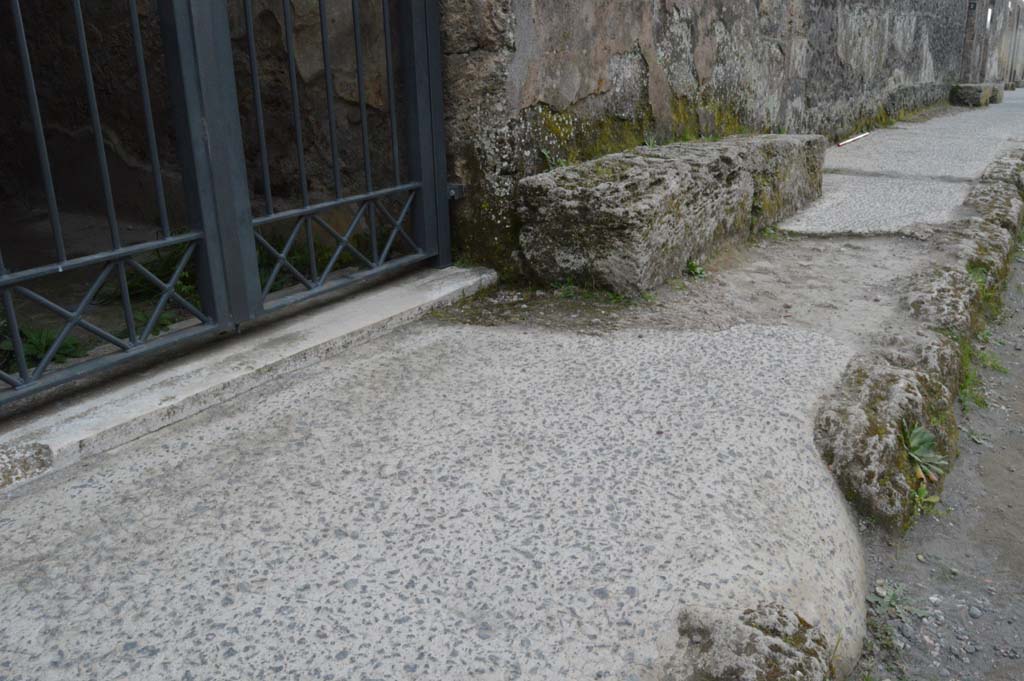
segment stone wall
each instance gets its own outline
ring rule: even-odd
[[[723,135],[742,131],[819,133],[834,137],[897,117],[903,112],[945,99],[960,73],[967,5],[963,0],[894,0],[883,2],[800,0],[667,0],[658,3],[627,0],[443,0],[450,174],[467,185],[467,198],[455,207],[455,245],[467,259],[483,262],[511,275],[519,271],[518,226],[510,208],[518,179],[561,163],[587,159],[640,144]]]
[[[1008,23],[1008,31],[1011,35],[1010,41],[1010,61],[1007,81],[1017,83],[1024,80],[1024,4],[1021,4],[1011,16]]]
[[[1019,31],[1024,27],[1023,9],[1019,2],[1004,2],[1000,0],[977,0],[968,4],[965,37],[960,81],[965,82],[1000,82],[1013,79],[1011,71],[1021,72],[1019,57],[1014,59],[1014,53],[1020,41]]]

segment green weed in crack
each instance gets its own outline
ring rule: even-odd
[[[905,420],[901,425],[899,434],[900,442],[914,466],[916,477],[921,480],[926,479],[934,483],[938,482],[941,476],[945,475],[949,469],[949,460],[935,450],[936,443],[935,434],[918,424],[912,427]]]
[[[911,616],[920,616],[924,613],[914,607],[906,593],[906,589],[904,585],[882,580],[876,584],[875,590],[866,597],[874,615],[881,617],[894,617],[904,621]]]
[[[918,487],[910,492],[913,509],[913,516],[917,518],[923,515],[930,514],[941,515],[936,512],[936,506],[942,500],[939,496],[930,493],[926,483],[921,482]]]

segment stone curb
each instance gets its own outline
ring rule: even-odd
[[[363,343],[413,321],[433,309],[455,302],[497,282],[497,274],[485,268],[450,268],[442,270],[422,270],[379,287],[211,345],[179,359],[26,414],[7,423],[0,432],[0,491],[46,472],[72,464],[83,457],[113,449],[234,398],[269,381],[328,358],[357,343]]]
[[[901,429],[923,425],[936,435],[936,449],[952,463],[958,454],[958,430],[954,407],[969,361],[971,339],[984,325],[986,311],[998,304],[1014,247],[1014,240],[1024,221],[1024,149],[1001,158],[989,166],[971,190],[964,205],[981,216],[935,226],[928,236],[940,260],[929,270],[912,275],[903,301],[913,320],[905,333],[883,339],[874,350],[856,357],[847,368],[838,391],[819,411],[814,438],[849,501],[863,514],[893,529],[905,529],[917,516],[913,493],[920,486],[901,438]],[[942,480],[924,481],[931,494],[941,489]]]
[[[717,141],[683,142],[650,148],[642,147],[571,166],[561,167],[519,180],[517,211],[522,225],[519,245],[534,278],[554,286],[566,281],[632,295],[647,291],[685,273],[689,264],[705,258],[726,242],[744,240],[792,215],[821,195],[826,139],[818,135],[740,135]]]

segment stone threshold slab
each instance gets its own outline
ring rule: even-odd
[[[497,275],[489,269],[453,267],[441,270],[422,270],[331,304],[290,317],[204,347],[179,359],[122,377],[108,384],[16,417],[0,426],[0,470],[0,488],[71,464],[81,458],[115,448],[187,418],[295,370],[326,359],[355,344],[362,343],[412,321],[435,308],[447,305],[497,283]]]

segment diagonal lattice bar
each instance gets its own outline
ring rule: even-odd
[[[338,245],[329,262],[328,275],[336,262],[337,258],[341,256],[346,249],[369,267],[374,267],[373,261],[351,243],[351,236],[360,223],[359,219],[353,222],[346,231],[345,235],[340,235],[327,223],[322,218],[314,217],[314,219],[334,236],[338,243]],[[325,281],[326,277],[322,275],[319,281],[321,284]],[[357,214],[358,217],[364,211],[360,210]]]
[[[166,284],[162,284],[163,291],[159,300],[151,316],[140,337],[140,342],[144,342],[148,339],[156,325],[168,301],[172,295],[178,296],[178,300],[184,300],[175,290],[178,281],[192,255],[195,250],[195,244],[193,243],[187,248],[177,264],[175,269],[171,277]]]
[[[85,310],[102,287],[114,266],[114,263],[107,263],[74,311],[72,316],[67,322],[33,372],[32,379],[37,380],[43,374],[74,327],[78,326]]]
[[[18,286],[15,291],[27,299],[38,304],[68,320],[75,318],[75,313],[70,311],[39,294],[24,287]],[[85,319],[79,319],[76,324],[83,329],[123,350],[128,350],[131,346],[127,343]]]
[[[20,329],[14,307],[13,297],[10,290],[6,288],[2,290],[2,297],[6,320],[8,325],[8,331],[11,336],[11,342],[20,377],[22,383],[27,382],[30,378],[20,334]],[[4,271],[2,257],[0,257],[0,271]]]
[[[19,387],[22,383],[17,377],[13,376],[2,370],[0,370],[0,380],[15,388]]]
[[[394,228],[391,232],[379,257],[377,265],[380,266],[385,262],[392,246],[399,232],[416,251],[420,250],[417,244],[407,235],[402,227],[411,209],[416,195],[415,191],[412,191],[405,203],[397,219],[393,218],[388,210],[381,204],[375,200],[379,208],[385,216],[392,224]]]
[[[204,324],[210,323],[209,317],[182,296],[175,290],[174,286],[170,286],[154,274],[144,266],[133,260],[127,260],[128,264],[162,292],[169,292],[171,298],[191,314]]]
[[[322,286],[333,269],[337,261],[346,249],[361,260],[369,267],[374,267],[373,263],[361,251],[351,244],[351,238],[354,232],[363,219],[368,204],[364,202],[360,207],[343,236],[339,234],[327,223],[318,217],[314,218],[333,235],[339,243],[328,263],[318,283]]]
[[[293,266],[287,259],[299,233],[307,218],[302,216],[295,224],[281,252],[279,252],[257,231],[255,235],[257,242],[272,254],[275,258],[276,262],[263,288],[262,296],[266,297],[271,291],[274,283],[282,267],[286,268],[299,281],[309,289],[315,288],[315,284],[308,279]]]

